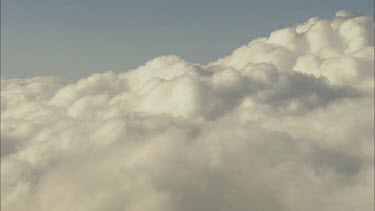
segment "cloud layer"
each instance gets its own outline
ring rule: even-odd
[[[95,74],[70,84],[53,77],[37,77],[25,79],[1,79],[1,208],[8,211],[32,210],[45,211],[79,210],[84,211],[118,210],[131,211],[153,210],[158,211],[201,211],[236,210],[291,211],[372,210],[374,205],[374,122],[374,22],[373,18],[340,10],[332,21],[314,17],[304,23],[272,32],[269,37],[256,39],[234,51],[231,55],[206,65],[191,64],[176,56],[164,56],[156,58],[133,70],[120,73],[108,72]]]

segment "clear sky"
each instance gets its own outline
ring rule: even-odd
[[[68,79],[77,79],[95,72],[101,72],[109,70],[122,71],[134,68],[157,56],[175,54],[190,62],[199,63],[206,63],[226,55],[236,48],[259,36],[266,36],[276,29],[302,22],[313,16],[332,18],[337,10],[346,9],[373,16],[374,9],[373,0],[264,0],[260,1],[246,0],[137,0],[131,1],[121,0],[61,0],[57,1],[47,0],[1,0],[1,73],[3,77],[26,77],[40,75],[56,75]]]

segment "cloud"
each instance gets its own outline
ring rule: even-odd
[[[374,18],[340,10],[332,21],[314,17],[304,23],[272,32],[269,37],[256,39],[236,50],[230,55],[206,65],[191,64],[176,56],[164,56],[156,58],[133,70],[117,73],[111,72],[97,73],[72,83],[49,77],[38,77],[23,79],[1,79],[1,208],[8,211],[31,210],[91,210],[124,210],[128,211],[151,210],[162,211],[215,210],[307,210],[373,210],[374,124],[373,93],[374,55]]]

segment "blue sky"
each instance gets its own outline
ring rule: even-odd
[[[328,0],[324,1],[270,0],[257,1],[245,0],[217,1],[209,0],[147,0],[128,1],[112,0],[61,0],[57,1],[43,0],[2,0],[1,5],[1,73],[3,77],[27,77],[39,75],[55,75],[68,79],[76,79],[95,72],[101,72],[109,70],[122,71],[132,69],[157,56],[174,54],[180,56],[189,62],[206,63],[226,55],[236,48],[259,36],[266,36],[276,29],[302,22],[313,16],[332,18],[337,10],[346,9],[373,16],[374,0]]]

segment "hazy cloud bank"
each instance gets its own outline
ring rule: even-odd
[[[191,64],[176,56],[164,56],[153,59],[137,69],[120,73],[109,72],[95,74],[68,85],[57,78],[39,77],[24,79],[1,79],[1,208],[10,211],[31,210],[46,211],[80,210],[84,211],[115,210],[135,211],[148,210],[162,211],[221,210],[305,211],[360,210],[372,210],[374,193],[374,107],[374,22],[373,18],[339,10],[333,20],[326,20],[315,17],[304,23],[272,32],[269,37],[256,39],[234,51],[231,55],[206,65]]]

